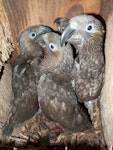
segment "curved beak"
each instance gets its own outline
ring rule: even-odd
[[[42,33],[40,34],[49,33],[47,32],[52,32],[53,30],[53,29],[47,26],[44,26],[44,29]]]
[[[67,26],[64,30],[61,36],[61,42],[60,40],[61,45],[62,47],[65,42],[69,42],[71,37],[76,31],[75,29],[71,28],[70,24],[68,25]]]
[[[61,18],[57,18],[54,20],[54,24],[58,24],[59,26]]]
[[[54,20],[54,24],[59,25],[62,23],[67,21],[68,23],[69,19],[67,18],[57,18]]]
[[[51,32],[53,32],[53,29],[47,26],[44,26],[44,28],[42,32],[35,37],[35,43],[36,43],[43,47],[45,46],[45,42],[43,36],[45,34]]]
[[[60,24],[61,18],[56,18],[54,21],[54,23],[57,27],[58,31],[60,31]]]
[[[44,34],[40,34],[36,36],[35,41],[35,42],[41,46],[41,47],[45,47],[45,43],[46,44],[43,37]]]

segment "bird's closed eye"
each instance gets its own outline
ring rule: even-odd
[[[50,43],[49,45],[49,49],[53,51],[56,51],[57,49],[57,47],[54,43]]]
[[[36,32],[32,32],[29,34],[29,38],[32,39],[33,39],[37,36]]]

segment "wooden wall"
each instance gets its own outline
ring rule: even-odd
[[[108,0],[101,0],[101,6],[100,13],[104,19],[106,23],[106,31],[105,48],[105,57],[106,61],[105,68],[105,83],[102,92],[100,101],[101,111],[101,117],[103,129],[105,140],[109,150],[112,150],[113,148],[113,0],[109,0],[109,3]]]
[[[101,0],[100,11],[100,15],[103,17],[106,22],[107,22],[109,15],[112,13],[113,9],[113,0],[109,0],[109,3],[108,0]]]
[[[100,0],[59,0],[31,0],[3,0],[3,5],[7,14],[7,18],[8,17],[11,29],[14,42],[16,42],[18,38],[19,33],[28,26],[30,26],[36,24],[42,24],[50,26],[54,28],[55,28],[54,23],[53,25],[54,20],[58,17],[71,17],[77,14],[84,13],[93,13],[98,14],[100,11]],[[14,56],[14,58],[18,55]],[[14,55],[16,51],[17,52],[16,50],[14,53]]]
[[[82,13],[94,13],[98,14],[100,11],[100,0],[90,0],[92,1],[86,0],[56,0],[58,1],[52,0],[14,0],[3,0],[3,4],[5,8],[7,14],[11,27],[12,32],[14,39],[16,36],[16,41],[18,37],[18,33],[26,27],[34,24],[44,24],[49,26],[54,27],[53,22],[57,17],[62,17],[66,16],[67,17],[71,17],[77,14]]]

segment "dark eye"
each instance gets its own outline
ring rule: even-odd
[[[61,28],[61,34],[64,30],[64,27]]]
[[[93,22],[92,24],[88,24],[86,27],[86,31],[91,32],[94,28]]]
[[[90,24],[87,28],[88,31],[89,29],[89,32],[92,28],[92,26]]]
[[[31,32],[29,35],[30,38],[33,39],[35,38],[37,34],[35,32]]]
[[[50,50],[55,51],[57,50],[57,48],[55,44],[54,43],[50,43],[49,46]]]
[[[51,44],[50,47],[52,49],[54,49],[54,45]]]

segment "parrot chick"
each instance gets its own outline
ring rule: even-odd
[[[41,76],[38,85],[38,98],[41,109],[44,115],[50,120],[54,122],[58,123],[65,129],[77,132],[78,131],[82,131],[91,127],[91,122],[89,121],[89,117],[85,110],[84,109],[77,100],[77,98],[74,91],[70,81],[70,73],[72,69],[73,65],[73,53],[70,44],[61,47],[60,42],[60,36],[57,34],[53,32],[49,33],[47,33],[42,35],[38,40],[41,46],[43,47],[44,51],[44,57],[41,62],[39,67],[40,67]]]
[[[22,124],[26,121],[32,118],[36,113],[40,112],[39,109],[38,97],[37,90],[37,86],[39,78],[39,65],[41,61],[42,55],[43,57],[43,52],[42,48],[37,44],[39,43],[36,44],[35,40],[36,36],[41,34],[43,33],[50,32],[53,30],[52,29],[46,26],[40,25],[35,25],[37,26],[33,26],[29,27],[23,31],[20,35],[18,42],[20,50],[20,54],[16,61],[14,63],[12,67],[12,93],[9,111],[7,120],[4,125],[2,130],[2,134],[5,136],[10,136],[12,133],[15,127],[16,127]]]
[[[68,24],[69,20],[69,18],[56,18],[54,22],[57,27],[58,31],[62,34],[64,30]],[[76,60],[77,62],[78,60],[78,53],[75,48],[71,45],[73,48],[73,56]]]
[[[68,18],[56,18],[54,22],[57,27],[58,31],[61,33],[62,33],[67,25],[67,24],[69,20]]]
[[[84,14],[82,15],[78,15],[74,17],[69,19],[68,23],[61,37],[61,44],[62,46],[64,42],[68,42],[70,43],[75,47],[78,52],[79,61],[77,63],[76,58],[74,65],[72,73],[73,80],[72,83],[76,94],[79,100],[83,102],[85,101],[85,103],[87,106],[89,110],[89,112],[93,112],[94,107],[93,107],[95,102],[97,103],[96,98],[97,100],[99,96],[103,85],[104,73],[104,67],[105,65],[103,48],[104,34],[104,30],[103,26],[99,20],[94,17],[95,16],[89,15]],[[91,118],[93,118],[93,114],[92,114],[91,114]],[[96,100],[94,101],[89,101],[91,100]]]

